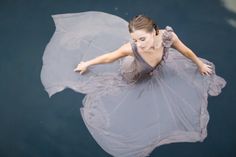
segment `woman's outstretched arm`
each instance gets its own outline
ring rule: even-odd
[[[93,59],[89,60],[85,62],[84,61],[80,62],[74,70],[76,72],[80,72],[80,74],[84,73],[87,69],[90,66],[98,64],[104,64],[113,62],[118,59],[129,55],[132,55],[132,49],[130,44],[128,43],[127,43],[123,45],[118,49],[112,52],[104,54]]]
[[[199,72],[203,75],[210,75],[212,72],[211,66],[204,63],[197,57],[195,53],[182,42],[174,32],[172,32],[173,36],[172,41],[173,39],[173,42],[172,47],[173,47],[183,54],[186,57],[190,59],[198,66]]]

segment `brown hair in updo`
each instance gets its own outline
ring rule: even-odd
[[[128,26],[130,34],[131,32],[132,34],[135,30],[139,30],[143,29],[147,31],[148,32],[152,32],[154,28],[156,30],[156,34],[157,36],[159,32],[159,28],[158,27],[152,19],[146,16],[142,15],[137,15],[139,16],[136,16],[130,21]]]

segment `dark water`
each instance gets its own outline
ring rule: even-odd
[[[0,157],[93,157],[98,156],[105,157],[110,155],[103,151],[90,135],[82,120],[79,110],[82,104],[81,102],[84,95],[72,91],[68,89],[49,98],[42,85],[40,79],[40,74],[42,63],[42,57],[44,49],[54,32],[55,28],[53,21],[50,15],[54,14],[71,13],[86,11],[101,11],[117,15],[127,20],[134,16],[141,13],[149,16],[156,20],[156,21],[161,28],[167,25],[172,26],[179,37],[199,56],[207,59],[215,63],[217,74],[225,78],[228,83],[222,94],[217,97],[209,97],[209,105],[210,121],[208,127],[208,136],[203,143],[179,143],[164,145],[156,149],[152,152],[151,157],[173,157],[177,156],[186,157],[192,156],[201,157],[221,157],[223,156],[232,157],[236,156],[235,145],[236,147],[236,97],[234,93],[236,76],[235,72],[236,68],[236,53],[235,48],[236,28],[229,24],[226,20],[231,19],[236,20],[236,13],[230,11],[223,6],[221,0],[183,0],[179,1],[175,0],[140,0],[136,1],[130,0],[123,1],[61,0],[43,0],[39,1],[33,0],[29,1],[25,0],[1,0],[0,3]]]

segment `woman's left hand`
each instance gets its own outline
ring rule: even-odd
[[[212,74],[212,67],[209,65],[204,63],[200,66],[199,67],[199,71],[201,75],[205,75],[210,76],[208,75]]]

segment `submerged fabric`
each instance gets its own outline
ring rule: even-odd
[[[193,62],[171,47],[171,40],[173,29],[167,25],[162,36],[163,54],[161,62],[157,66],[152,67],[143,59],[139,53],[135,43],[131,42],[127,27],[128,23],[124,20],[116,16],[101,12],[84,12],[80,13],[53,15],[56,26],[56,30],[45,50],[43,58],[43,64],[41,74],[41,79],[46,91],[50,96],[67,88],[73,89],[74,91],[86,94],[81,110],[81,114],[86,125],[89,131],[99,145],[107,152],[113,156],[120,157],[142,157],[147,156],[157,147],[161,145],[176,142],[190,142],[203,141],[207,135],[207,126],[209,119],[209,115],[207,109],[207,101],[208,95],[217,96],[226,83],[224,79],[216,75],[214,64],[204,59],[199,58],[204,62],[212,66],[214,73],[209,76],[202,76]],[[105,53],[113,51],[129,41],[133,49],[133,56],[128,56],[109,64],[98,65],[90,67],[88,71],[81,75],[72,71],[80,61],[86,61]]]

